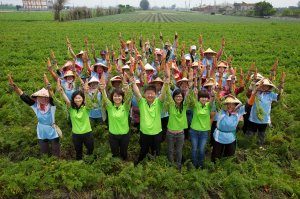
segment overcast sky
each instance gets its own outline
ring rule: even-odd
[[[104,6],[102,7],[114,6],[120,4],[128,4],[137,7],[139,6],[140,0],[68,0],[68,5],[75,6],[85,6],[89,7]],[[181,7],[185,8],[186,6],[189,7],[199,6],[201,1],[201,0],[148,0],[150,4],[151,8],[153,6],[166,6],[168,7],[176,3],[176,7]],[[300,0],[265,0],[273,5],[273,7],[280,7],[297,6],[297,2]],[[264,0],[215,0],[217,4],[229,3],[233,4],[234,3],[240,3],[243,1],[247,3],[255,3]],[[0,0],[3,4],[15,4],[22,5],[22,0]],[[206,4],[207,5],[212,5],[214,4],[214,0],[202,0],[202,4],[202,5]]]

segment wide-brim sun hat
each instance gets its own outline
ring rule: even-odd
[[[221,62],[218,62],[217,67],[219,68],[220,67],[227,68],[228,66],[227,62],[223,61],[219,61]]]
[[[208,78],[210,79],[207,79],[203,86],[206,87],[210,86],[214,86],[216,82],[215,81],[213,78]]]
[[[43,88],[42,89],[32,94],[31,97],[49,97],[49,91],[47,89]]]
[[[222,102],[224,105],[229,104],[238,104],[238,105],[243,103],[239,100],[239,99],[234,96],[230,94],[226,96],[225,95],[225,100]]]
[[[156,83],[157,82],[163,84],[164,83],[162,79],[159,77],[157,77],[152,81],[149,83]]]
[[[189,82],[190,80],[185,77],[183,77],[183,78],[177,81],[176,84],[178,87],[180,86],[182,82]]]
[[[74,75],[73,71],[69,70],[64,74],[64,78],[71,76],[75,77],[75,73]]]
[[[129,71],[130,67],[130,66],[126,64],[126,66],[125,64],[122,68],[122,70],[128,69]]]
[[[260,73],[257,73],[256,78],[258,80],[260,80],[264,78]],[[254,79],[254,75],[253,73],[250,77],[251,81],[252,80]]]
[[[155,71],[155,68],[148,63],[145,65],[145,70],[147,70],[150,71],[148,70]]]
[[[216,54],[214,55],[218,54],[210,48],[209,48],[203,53],[206,54]]]
[[[267,78],[263,78],[265,79],[262,79],[255,84],[257,86],[259,86],[263,80],[262,86],[263,85],[269,86],[276,89],[278,88]]]
[[[97,78],[93,76],[88,82],[88,84],[96,82],[96,83],[100,83],[100,82]]]
[[[97,66],[101,66],[105,72],[109,69],[108,68],[104,63],[99,62],[97,63],[92,66],[94,72],[95,71],[96,73],[96,68]]]
[[[115,76],[110,79],[111,82],[115,82],[119,81],[122,82],[122,80],[120,76]]]
[[[81,50],[78,54],[75,55],[77,56],[85,54],[83,53],[85,52]]]
[[[72,67],[73,65],[73,61],[66,61],[66,63],[60,68],[63,70],[68,67]]]

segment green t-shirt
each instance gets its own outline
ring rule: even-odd
[[[168,125],[168,129],[175,131],[180,131],[185,129],[188,128],[187,119],[186,114],[187,106],[184,102],[183,107],[183,109],[181,113],[180,112],[176,107],[174,101],[170,104],[169,111],[169,116]]]
[[[115,135],[120,135],[127,134],[129,131],[129,125],[128,121],[129,113],[130,108],[125,104],[123,104],[118,107],[114,106],[109,100],[105,103],[107,104],[106,107],[108,114],[109,128],[109,132]]]
[[[210,118],[211,106],[209,102],[207,102],[202,108],[202,104],[200,102],[196,102],[193,111],[193,116],[191,124],[191,128],[198,131],[209,131],[211,128],[210,122]]]
[[[138,106],[140,110],[140,129],[143,134],[151,135],[155,135],[161,132],[162,131],[161,122],[161,116],[162,104],[159,99],[160,98],[156,98],[153,103],[149,106],[145,98],[141,98],[138,103]]]
[[[78,109],[70,108],[69,110],[72,126],[72,130],[74,134],[82,134],[87,133],[92,131],[89,118],[89,114],[90,110],[85,107],[87,106],[81,106],[80,109],[76,110]]]

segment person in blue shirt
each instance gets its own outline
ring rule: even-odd
[[[235,155],[236,143],[236,129],[239,121],[242,116],[247,113],[245,109],[250,110],[251,106],[254,102],[256,91],[255,89],[254,91],[245,107],[237,98],[230,94],[226,96],[223,102],[223,107],[218,113],[218,118],[216,128],[213,133],[214,140],[213,144],[213,148],[211,156],[211,160],[214,162],[221,157],[226,157]]]
[[[250,136],[258,132],[258,136],[259,140],[258,141],[259,147],[260,149],[264,149],[265,138],[265,134],[267,126],[271,124],[271,119],[270,115],[271,111],[271,106],[272,102],[277,102],[280,98],[280,96],[283,91],[283,80],[279,88],[279,94],[273,92],[272,89],[276,88],[274,84],[267,78],[265,78],[256,83],[256,86],[262,85],[258,91],[256,95],[256,99],[254,104],[251,110],[249,118],[249,124],[248,128],[247,135]]]
[[[105,111],[101,110],[101,103],[102,99],[101,92],[98,91],[98,87],[100,83],[100,82],[97,78],[93,77],[88,81],[88,84],[89,88],[87,97],[91,98],[92,100],[92,102],[96,104],[92,110],[90,110],[89,116],[90,120],[93,125],[92,126],[96,123],[97,124],[99,124],[106,119]]]
[[[51,84],[47,84],[47,89],[44,88],[40,90],[29,96],[22,91],[14,82],[9,75],[9,83],[15,92],[20,96],[21,100],[30,106],[33,110],[38,120],[37,129],[36,127],[38,140],[40,146],[40,150],[43,155],[47,155],[51,152],[55,156],[60,157],[60,152],[59,133],[61,133],[60,129],[55,125],[55,117],[56,107],[54,104],[52,97],[52,92],[47,91],[51,89]],[[50,149],[51,146],[51,151]]]

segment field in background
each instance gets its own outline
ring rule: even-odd
[[[197,23],[186,23],[195,18],[195,13],[188,14],[171,12],[166,14],[149,11],[62,23],[53,22],[51,13],[0,13],[0,68],[0,176],[0,198],[28,197],[51,198],[88,198],[92,197],[107,198],[251,198],[300,198],[300,162],[300,106],[299,83],[300,67],[300,24],[297,23],[239,17],[201,15],[197,14]],[[114,44],[115,48],[119,47],[118,33],[122,32],[124,40],[130,39],[135,31],[138,36],[142,34],[145,39],[155,34],[158,43],[160,30],[166,39],[173,40],[175,31],[179,36],[179,47],[183,41],[187,47],[198,42],[198,36],[202,32],[204,48],[220,49],[221,36],[225,36],[226,44],[223,60],[232,54],[234,67],[243,68],[245,74],[252,62],[256,63],[258,70],[267,76],[275,59],[279,58],[278,74],[286,71],[285,93],[282,101],[272,107],[272,127],[268,129],[266,151],[257,150],[256,140],[245,137],[240,130],[238,134],[238,147],[236,157],[218,162],[216,165],[210,163],[210,147],[207,146],[207,157],[204,171],[192,169],[189,159],[180,173],[166,161],[166,142],[162,146],[162,156],[158,158],[149,157],[152,161],[146,161],[136,167],[132,165],[139,151],[138,134],[132,134],[129,150],[130,161],[126,162],[111,157],[107,137],[107,131],[104,126],[98,126],[92,130],[95,137],[95,159],[87,157],[82,161],[74,161],[74,150],[71,141],[71,131],[62,110],[58,108],[56,116],[58,124],[64,133],[64,137],[61,141],[62,160],[58,161],[44,157],[39,157],[39,150],[36,137],[36,119],[32,110],[25,104],[8,88],[6,75],[11,72],[16,82],[29,95],[43,86],[42,77],[46,71],[46,60],[52,49],[60,66],[71,57],[67,52],[65,36],[68,36],[76,53],[84,48],[83,37],[88,37],[90,44],[94,43],[98,53],[107,46]],[[184,151],[185,158],[190,159],[190,142],[186,141]],[[147,22],[171,21],[175,23],[127,23],[126,22],[133,21]],[[245,103],[245,97],[240,96],[241,100]]]

